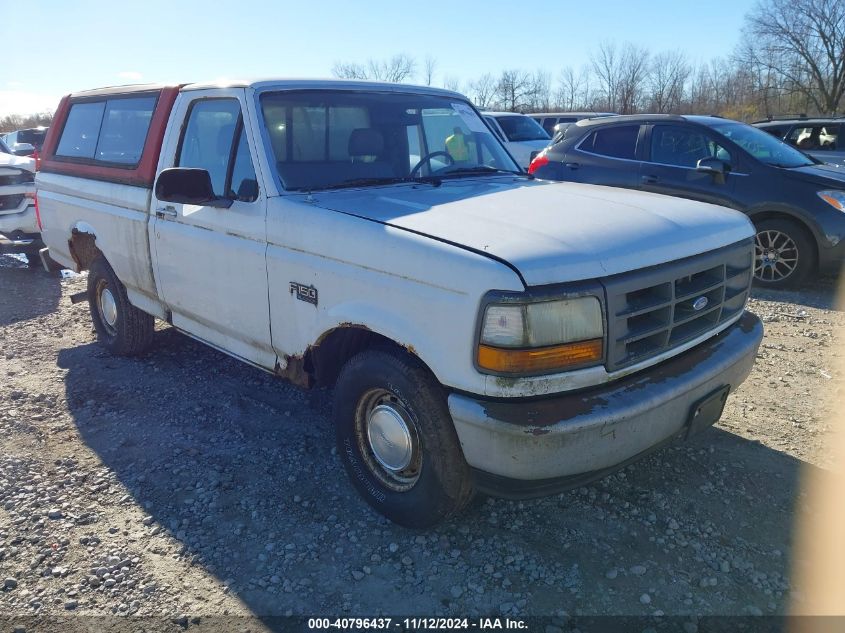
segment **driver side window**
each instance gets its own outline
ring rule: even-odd
[[[252,203],[258,196],[258,185],[241,118],[239,100],[228,98],[199,99],[192,104],[180,144],[176,166],[205,169],[209,173],[215,195]]]
[[[699,160],[707,158],[715,158],[730,164],[731,158],[730,153],[705,133],[692,127],[658,125],[653,128],[651,136],[650,162],[673,166],[689,168],[695,168]]]

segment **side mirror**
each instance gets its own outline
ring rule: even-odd
[[[703,158],[698,161],[696,169],[697,171],[710,174],[717,184],[724,184],[726,175],[729,171],[729,166],[722,160],[715,158]]]
[[[35,153],[35,148],[32,144],[19,142],[14,144],[11,148],[13,154],[17,156],[30,156]]]
[[[178,167],[165,169],[160,173],[155,186],[155,195],[158,200],[166,202],[210,206],[221,208],[229,208],[232,204],[232,199],[215,196],[209,172],[203,169]]]

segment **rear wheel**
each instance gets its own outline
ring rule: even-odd
[[[755,281],[759,286],[777,288],[797,285],[804,281],[815,265],[815,252],[811,238],[803,228],[793,221],[775,218],[764,220],[756,224],[754,274]]]
[[[473,496],[470,471],[464,459],[448,408],[444,391],[426,368],[406,352],[390,349],[377,349],[362,352],[347,362],[337,380],[334,398],[334,413],[337,448],[352,483],[367,503],[390,520],[406,527],[426,528],[446,519],[461,510]]]
[[[125,288],[116,276],[112,268],[104,258],[99,257],[91,263],[88,279],[88,297],[93,323],[101,343],[113,353],[121,355],[131,355],[140,354],[151,345],[154,329],[154,317],[133,306],[128,300]]]

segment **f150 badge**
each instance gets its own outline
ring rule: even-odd
[[[297,299],[306,302],[310,303],[316,306],[318,303],[318,291],[313,285],[308,286],[292,281],[290,283],[290,293],[295,294]]]

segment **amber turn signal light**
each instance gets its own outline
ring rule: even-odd
[[[500,373],[513,374],[532,374],[555,371],[583,365],[601,360],[603,356],[603,343],[601,338],[590,340],[531,349],[511,349],[480,345],[478,349],[478,364],[480,368]]]

